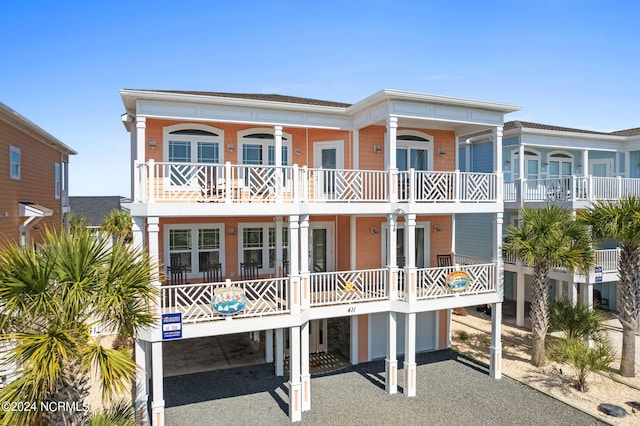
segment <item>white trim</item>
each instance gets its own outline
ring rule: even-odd
[[[431,267],[430,262],[430,255],[431,251],[430,242],[430,233],[431,229],[430,225],[430,221],[416,221],[416,229],[421,228],[425,228],[425,242],[424,263],[425,267]],[[381,223],[381,230],[380,234],[381,242],[381,267],[387,267],[387,254],[385,251],[388,239],[386,235],[388,231],[389,223],[386,221]],[[405,222],[396,221],[396,225],[397,229],[405,229]],[[418,263],[416,257],[416,266]],[[415,246],[414,242],[411,246]]]
[[[413,149],[426,150],[428,162],[427,167],[428,170],[433,170],[434,166],[434,136],[421,131],[404,129],[398,129],[396,136],[396,153],[398,149],[406,149],[408,157],[407,160],[408,169],[410,164],[410,150]],[[402,140],[398,138],[401,136],[413,136],[427,139],[427,141],[420,141]],[[396,163],[395,168],[397,168],[398,158],[396,154]]]
[[[218,134],[218,136],[200,135],[176,135],[181,141],[190,142],[191,144],[191,158],[189,162],[197,163],[197,142],[209,142],[218,143],[218,164],[224,164],[224,153],[226,148],[224,145],[224,130],[215,127],[202,124],[192,123],[182,123],[169,126],[163,127],[163,161],[168,162],[169,160],[169,141],[172,137],[171,132],[182,130],[199,130]]]
[[[568,177],[575,174],[575,159],[574,155],[570,152],[566,150],[561,150],[558,149],[547,152],[545,161],[550,164],[546,168],[546,173],[549,178],[561,178]],[[551,161],[556,161],[560,163],[559,168],[559,174],[556,176],[551,176],[550,165]],[[562,175],[562,163],[566,162],[571,164],[571,173],[568,175]],[[565,155],[570,158],[561,157],[553,158],[554,155]]]
[[[325,149],[336,149],[336,169],[344,169],[344,140],[331,140],[329,141],[316,141],[312,142],[313,148],[314,164],[313,168],[321,169],[322,167],[321,161],[322,161],[321,151]]]
[[[170,257],[170,230],[186,229],[191,230],[191,272],[188,273],[188,278],[202,278],[202,272],[200,272],[198,242],[198,229],[218,229],[220,234],[219,261],[221,265],[221,275],[225,277],[225,254],[226,244],[225,223],[192,223],[190,224],[166,224],[163,226],[164,252],[164,269],[166,272],[166,267],[170,265],[169,261]]]
[[[613,177],[614,163],[614,159],[610,158],[601,158],[599,159],[589,159],[589,175],[594,176],[593,170],[593,166],[598,165],[605,165],[607,169],[606,173],[606,177]]]
[[[274,160],[275,162],[275,129],[272,127],[252,127],[252,128],[241,130],[237,132],[237,140],[236,144],[237,156],[237,164],[244,164],[243,159],[243,145],[260,145],[262,150],[262,165],[268,165],[268,146],[274,146]],[[293,160],[292,151],[292,140],[293,138],[291,134],[283,131],[282,134],[282,146],[287,148],[287,157],[286,161],[287,165],[291,165]],[[259,133],[263,133],[273,135],[274,139],[259,139],[247,138],[247,136]],[[284,165],[285,158],[283,156],[282,160]]]
[[[337,238],[335,230],[335,222],[331,221],[309,221],[309,244],[307,248],[309,252],[308,260],[309,262],[309,266],[308,270],[313,273],[312,266],[312,261],[313,229],[326,229],[327,233],[326,240],[326,253],[327,251],[326,259],[327,263],[326,268],[326,272],[332,272],[336,270],[337,261],[336,239]],[[304,249],[302,246],[300,250]]]
[[[269,243],[269,229],[273,228],[275,233],[276,226],[275,222],[239,222],[237,225],[238,229],[237,236],[238,242],[237,247],[238,253],[237,270],[240,271],[240,263],[244,263],[244,238],[243,230],[249,228],[262,228],[263,238],[262,253],[263,267],[258,270],[258,274],[271,274],[275,276],[278,255],[276,254],[274,261],[274,268],[269,268],[269,252],[270,248]],[[288,253],[288,260],[290,260],[290,248],[291,244],[289,234],[287,234],[288,242],[286,246],[283,244],[280,246],[283,250],[286,249]],[[283,226],[283,234],[288,231],[288,227]],[[277,250],[278,243],[276,243],[273,248]]]

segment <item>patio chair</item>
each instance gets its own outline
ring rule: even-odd
[[[609,301],[607,298],[603,298],[600,290],[594,288],[593,291],[593,303],[595,308],[598,309],[605,310],[609,310]]]
[[[221,269],[221,263],[216,264],[206,264],[203,268],[202,273],[203,271],[203,282],[209,283],[222,282]]]
[[[445,267],[452,266],[452,255],[450,254],[438,254],[437,257],[437,261],[438,267]]]
[[[248,280],[254,280],[258,279],[258,270],[259,268],[257,262],[246,262],[240,264],[241,280],[245,281]]]

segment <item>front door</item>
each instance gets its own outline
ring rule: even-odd
[[[334,222],[311,222],[309,230],[310,234],[309,239],[310,264],[309,269],[311,273],[329,272],[334,271],[335,260],[334,255]],[[309,353],[319,353],[327,351],[327,319],[310,320],[309,333]]]
[[[589,172],[592,176],[597,177],[612,177],[613,175],[612,171],[613,165],[613,159],[595,159],[589,161]]]
[[[327,319],[311,320],[309,326],[309,353],[320,353],[327,352]]]

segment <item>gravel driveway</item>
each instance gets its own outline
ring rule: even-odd
[[[490,378],[485,367],[480,366],[450,350],[417,354],[417,397],[407,399],[400,393],[403,382],[403,370],[398,371],[399,394],[389,395],[384,392],[384,361],[376,361],[362,364],[322,376],[314,376],[311,381],[312,411],[304,412],[301,425],[500,425],[595,425],[604,423],[580,411],[506,377],[496,380]],[[206,425],[289,425],[286,378],[274,377],[272,363],[165,378],[165,417],[167,426]],[[398,367],[402,365],[400,357]]]

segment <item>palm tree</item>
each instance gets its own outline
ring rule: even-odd
[[[116,239],[121,239],[127,241],[131,241],[132,237],[132,220],[130,213],[117,209],[113,209],[108,214],[100,225],[102,231],[110,235]]]
[[[127,350],[103,347],[90,333],[90,326],[100,324],[123,337],[131,337],[141,328],[154,323],[149,308],[155,294],[150,285],[153,270],[147,255],[118,239],[110,250],[104,241],[93,237],[87,229],[81,228],[72,233],[56,234],[47,230],[42,247],[38,250],[9,246],[0,253],[0,343],[11,343],[7,358],[19,367],[19,377],[0,391],[0,403],[14,401],[31,401],[37,404],[66,403],[64,410],[7,411],[0,422],[9,425],[17,424],[30,425],[53,424],[85,425],[88,421],[88,407],[85,402],[88,391],[87,381],[92,371],[99,377],[103,400],[107,401],[124,392],[136,373],[136,366]]]
[[[582,223],[577,221],[570,210],[554,205],[548,205],[543,208],[531,208],[525,207],[521,209],[521,220],[518,226],[509,226],[502,249],[505,254],[514,254],[528,266],[533,268],[531,313],[533,349],[531,361],[533,365],[540,367],[546,365],[545,340],[549,325],[549,271],[555,267],[564,267],[572,271],[578,269],[586,271],[593,260],[593,250],[587,229]]]
[[[627,197],[617,201],[595,202],[591,208],[581,212],[580,218],[591,227],[594,238],[598,240],[611,239],[618,241],[620,248],[620,256],[618,266],[617,305],[619,313],[615,315],[622,324],[623,334],[620,367],[620,375],[628,377],[635,377],[635,330],[638,324],[638,318],[640,311],[640,199],[633,197]]]
[[[550,324],[549,326],[552,331],[562,331],[567,339],[571,338],[579,340],[587,340],[602,341],[607,339],[606,332],[604,326],[605,315],[600,311],[591,309],[586,305],[581,303],[573,304],[566,300],[555,300],[550,305]]]

